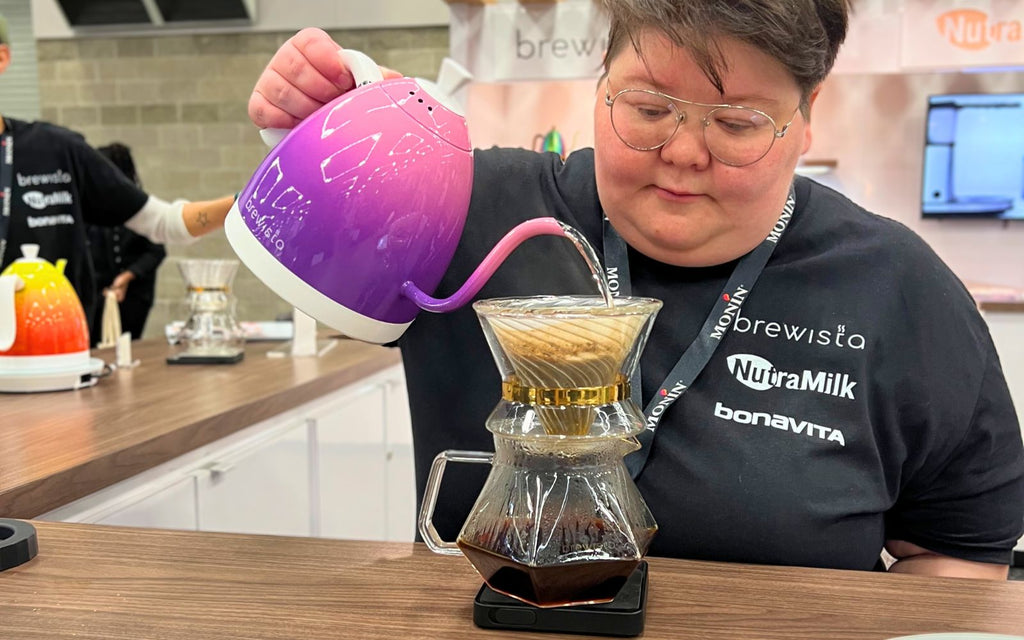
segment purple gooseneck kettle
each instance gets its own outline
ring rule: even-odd
[[[346,50],[340,53],[355,79],[357,87],[320,108],[289,132],[265,130],[262,137],[274,146],[246,185],[225,220],[226,238],[243,263],[274,292],[299,309],[350,337],[379,344],[399,338],[421,309],[439,312],[454,310],[470,300],[519,242],[536,235],[565,235],[565,227],[552,218],[538,218],[519,225],[500,241],[458,292],[443,301],[429,296],[445,274],[461,235],[468,210],[473,178],[473,159],[466,121],[450,93],[468,78],[453,61],[446,60],[437,83],[409,78],[384,80],[378,66],[362,53]]]

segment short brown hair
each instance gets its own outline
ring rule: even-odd
[[[780,62],[791,74],[800,88],[802,104],[830,72],[847,31],[852,0],[595,0],[608,13],[610,28],[604,66],[606,74],[612,60],[630,42],[640,56],[639,37],[642,31],[649,29],[662,33],[673,43],[689,51],[706,76],[719,91],[725,93],[721,77],[725,64],[716,40],[726,37],[751,45]]]

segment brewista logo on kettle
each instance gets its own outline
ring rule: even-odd
[[[364,54],[346,49],[340,53],[356,80],[356,88],[326,104],[282,137],[278,131],[264,130],[264,139],[276,145],[258,167],[227,217],[224,230],[233,249],[250,270],[280,296],[309,315],[351,337],[380,344],[399,338],[421,309],[448,311],[468,303],[512,249],[533,235],[566,235],[566,227],[549,217],[530,220],[509,232],[456,294],[443,300],[430,297],[449,265],[461,235],[468,210],[473,178],[473,156],[466,122],[451,93],[468,80],[468,72],[446,59],[437,83],[411,78],[384,79],[378,66]]]

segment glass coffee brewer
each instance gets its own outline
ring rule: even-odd
[[[418,525],[423,539],[435,553],[464,554],[492,590],[540,608],[611,602],[641,562],[658,527],[622,461],[625,455],[639,448],[635,436],[646,427],[640,408],[630,399],[630,379],[662,302],[652,299],[622,297],[609,306],[601,297],[543,297],[483,300],[473,303],[503,379],[501,399],[485,424],[494,437],[495,453],[447,450],[436,456],[427,483]],[[442,540],[431,522],[445,466],[449,461],[491,463],[491,471],[472,510],[454,543]]]
[[[245,333],[235,318],[235,298],[231,292],[231,285],[239,265],[238,260],[202,259],[179,260],[178,265],[187,290],[185,303],[189,314],[183,325],[168,339],[176,351],[166,359],[169,364],[210,364],[239,362],[244,356]]]

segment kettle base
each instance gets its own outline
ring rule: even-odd
[[[226,217],[224,225],[225,235],[231,247],[242,262],[252,273],[276,294],[311,317],[327,325],[348,337],[371,343],[382,344],[397,340],[411,324],[412,320],[404,323],[390,323],[363,315],[347,308],[319,291],[297,276],[274,257],[253,235],[243,218],[236,201]]]
[[[75,390],[90,387],[97,383],[101,373],[106,365],[101,359],[90,358],[86,364],[76,367],[69,367],[65,369],[15,371],[11,370],[0,370],[0,393],[31,393],[70,390]]]

